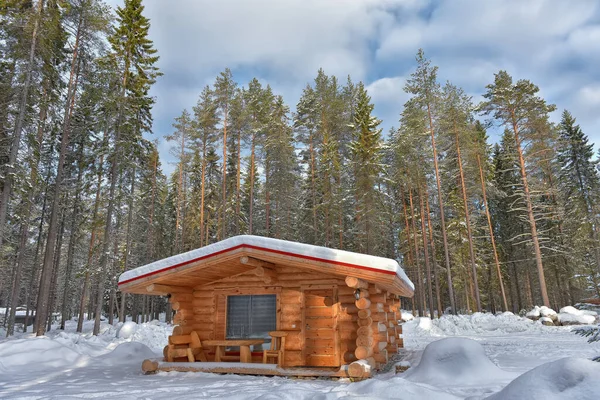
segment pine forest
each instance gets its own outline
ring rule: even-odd
[[[593,145],[577,123],[577,114],[545,101],[534,81],[513,78],[510,71],[498,70],[481,89],[481,102],[450,82],[440,82],[435,60],[419,49],[403,91],[410,97],[397,112],[396,127],[384,132],[364,83],[347,76],[332,76],[321,68],[304,88],[297,104],[290,104],[263,79],[237,80],[227,65],[172,122],[171,132],[152,132],[154,98],[149,92],[162,75],[158,66],[160,51],[148,37],[150,25],[141,0],[127,0],[114,12],[100,0],[3,0],[0,10],[0,309],[7,310],[2,321],[8,335],[14,335],[16,310],[25,310],[26,319],[36,313],[34,332],[42,336],[53,323],[77,318],[80,332],[85,318],[95,319],[94,334],[99,333],[101,319],[146,322],[170,310],[166,297],[123,294],[116,287],[121,272],[237,235],[248,234],[282,239],[397,259],[415,285],[415,298],[403,300],[403,307],[417,315],[530,310],[535,304],[557,309],[600,294],[600,177]],[[169,175],[159,154],[159,140],[166,140],[176,164]],[[501,133],[497,144],[488,137],[492,131]]]

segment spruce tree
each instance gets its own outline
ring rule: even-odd
[[[356,212],[357,250],[373,255],[376,251],[379,238],[377,234],[380,226],[378,219],[379,203],[380,198],[376,186],[380,179],[380,175],[383,170],[382,162],[383,154],[383,144],[381,136],[380,120],[372,115],[374,107],[363,84],[359,82],[358,89],[358,96],[356,112],[354,118],[355,139],[349,144],[353,158],[353,166],[355,173],[354,194],[356,202]]]

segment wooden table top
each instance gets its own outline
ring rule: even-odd
[[[202,343],[203,346],[245,346],[256,345],[265,343],[265,339],[232,339],[228,340],[203,340]]]

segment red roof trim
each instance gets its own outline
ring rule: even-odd
[[[160,273],[196,262],[204,260],[219,255],[242,248],[246,248],[260,250],[282,255],[291,256],[308,260],[328,263],[341,266],[359,269],[391,275],[396,275],[395,271],[382,270],[370,267],[348,263],[340,261],[331,260],[278,250],[247,244],[241,244],[233,247],[202,256],[197,258],[173,265],[132,278],[118,283],[118,285],[122,285],[140,279]]]

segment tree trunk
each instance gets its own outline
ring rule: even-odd
[[[82,182],[84,168],[83,167],[84,145],[85,138],[83,138],[80,143],[78,154],[78,170],[77,179],[75,185],[76,190],[71,221],[70,235],[67,254],[67,261],[65,271],[65,280],[62,303],[61,316],[61,325],[60,329],[64,330],[66,321],[68,318],[68,308],[71,291],[71,278],[74,260],[75,246],[79,237],[79,218]]]
[[[435,241],[433,236],[433,232],[430,214],[430,208],[428,199],[429,195],[428,193],[427,186],[425,186],[425,198],[427,217],[427,221],[429,230],[429,234],[431,246],[432,255],[433,269],[434,280],[436,292],[436,301],[438,313],[438,318],[443,315],[443,310],[441,302],[441,295],[440,291],[439,280],[437,270],[438,269],[436,256],[435,245]]]
[[[37,190],[32,188],[28,191],[23,221],[20,228],[17,255],[15,262],[14,278],[10,301],[13,306],[11,310],[8,318],[7,337],[14,334],[14,327],[16,311],[16,307],[20,290],[22,272],[27,243],[29,236],[29,229],[31,221],[31,215],[32,207]],[[47,114],[48,106],[47,101],[48,91],[47,82],[44,86],[42,107],[41,107],[39,116],[40,120],[38,127],[36,140],[37,142],[37,148],[33,153],[34,159],[30,173],[30,180],[31,184],[37,186],[38,174],[43,142],[43,136]],[[38,240],[38,248],[41,241],[41,236]],[[45,201],[46,197],[44,197],[44,205],[43,209],[45,212]],[[42,228],[40,227],[40,235]]]
[[[414,268],[413,260],[412,255],[412,247],[410,237],[411,239],[410,227],[407,214],[406,205],[403,188],[400,188],[401,202],[404,216],[405,224],[406,239],[407,243],[408,251],[408,264]],[[411,300],[412,310],[413,315],[417,315],[416,314],[414,295]]]
[[[431,269],[429,259],[429,255],[427,239],[427,234],[425,224],[425,213],[423,197],[423,192],[420,186],[419,188],[419,196],[421,219],[421,224],[423,245],[425,262],[426,270],[428,302],[430,313],[431,318],[434,318],[434,310],[433,293],[431,281]]]
[[[418,292],[417,301],[419,313],[419,316],[425,316],[425,299],[421,268],[419,256],[419,249],[417,237],[417,232],[415,220],[414,210],[412,196],[412,189],[409,189],[409,203],[411,211],[411,222],[413,234],[413,243],[415,251],[415,256],[417,271],[417,282]]]
[[[200,216],[200,247],[206,245],[205,241],[204,232],[204,215],[205,203],[204,205],[205,199],[205,188],[206,166],[206,141],[204,141],[203,146],[202,160],[201,173],[201,193]]]
[[[464,174],[460,149],[458,129],[457,128],[456,123],[454,123],[455,138],[457,154],[457,161],[458,165],[462,191],[463,202],[465,213],[465,219],[466,223],[469,249],[469,253],[471,266],[471,270],[475,294],[475,301],[478,313],[482,311],[481,305],[480,294],[474,251],[469,209]]]
[[[237,173],[236,192],[236,218],[235,222],[236,226],[236,233],[238,236],[241,232],[240,227],[241,199],[241,134],[242,133],[238,132],[237,141],[237,168],[236,175]]]
[[[131,252],[131,244],[132,240],[131,235],[131,228],[133,221],[133,214],[134,198],[136,175],[136,167],[134,163],[132,173],[130,191],[130,195],[128,207],[127,227],[126,234],[126,247],[124,252],[123,269],[122,273],[129,269],[129,255]],[[119,315],[120,322],[125,322],[125,305],[126,293],[122,291],[121,309]],[[152,202],[150,220],[150,225],[152,225],[153,214],[154,190],[154,183],[153,181],[152,194]],[[148,230],[150,236],[151,229]],[[116,246],[114,251],[117,251]],[[151,239],[149,237],[149,244]]]
[[[487,200],[486,185],[483,172],[480,156],[481,155],[477,154],[477,159],[481,183],[484,206],[490,234],[490,238],[492,246],[497,275],[502,297],[503,303],[503,311],[508,311],[508,305],[503,281],[498,254],[496,246],[495,237]]]
[[[50,221],[48,229],[48,236],[45,253],[37,305],[36,310],[39,316],[36,321],[46,319],[48,312],[48,298],[50,291],[50,275],[54,254],[54,250],[57,239],[57,227],[58,211],[61,207],[60,201],[62,193],[62,183],[64,171],[64,166],[70,138],[70,120],[74,107],[78,76],[78,51],[82,20],[80,19],[75,40],[74,49],[71,61],[71,65],[64,116],[59,156],[54,187],[54,198],[52,203]],[[39,336],[44,334],[44,327],[41,323],[37,326],[36,335]]]
[[[540,290],[543,304],[547,307],[550,307],[543,267],[542,259],[537,230],[529,188],[525,166],[525,163],[518,129],[514,114],[512,113],[513,122],[512,123],[520,167],[521,176],[524,190],[528,216],[530,225],[536,263],[540,286]]]
[[[49,309],[47,321],[47,331],[50,331],[53,318],[53,312],[56,301],[56,292],[57,286],[58,274],[60,267],[61,258],[62,254],[62,245],[64,236],[66,213],[62,208],[59,212],[63,214],[61,218],[61,221],[59,230],[59,234],[56,246],[55,257],[52,268],[52,272],[50,289],[49,296],[49,304],[48,309]],[[44,321],[40,321],[40,325],[44,325]]]
[[[226,172],[227,164],[227,127],[228,107],[228,103],[226,103],[224,109],[223,137],[223,160],[222,183],[222,203],[221,224],[221,228],[219,237],[219,240],[226,238],[227,234],[226,229],[227,224],[226,201],[227,198],[226,193],[226,180],[227,176]]]
[[[2,195],[0,201],[0,252],[3,246],[4,233],[9,202],[12,191],[13,175],[12,171],[15,167],[17,160],[18,150],[19,150],[27,106],[29,90],[31,83],[31,79],[34,65],[40,21],[42,13],[44,1],[38,0],[34,22],[28,60],[25,71],[25,79],[21,95],[9,156],[7,170],[4,175],[4,183],[2,189]]]
[[[249,209],[249,234],[252,235],[253,233],[253,223],[254,189],[254,183],[255,175],[254,177],[255,161],[255,134],[253,131],[252,136],[251,150],[250,169],[250,175],[249,202],[250,200]]]
[[[445,223],[444,202],[443,202],[441,182],[438,163],[438,159],[432,115],[431,114],[431,108],[429,102],[427,105],[429,124],[433,154],[433,158],[438,196],[438,200],[440,211],[440,215],[442,235],[444,250],[446,271],[450,304],[452,314],[456,314],[456,309],[455,305],[452,278],[448,245],[447,235]]]

